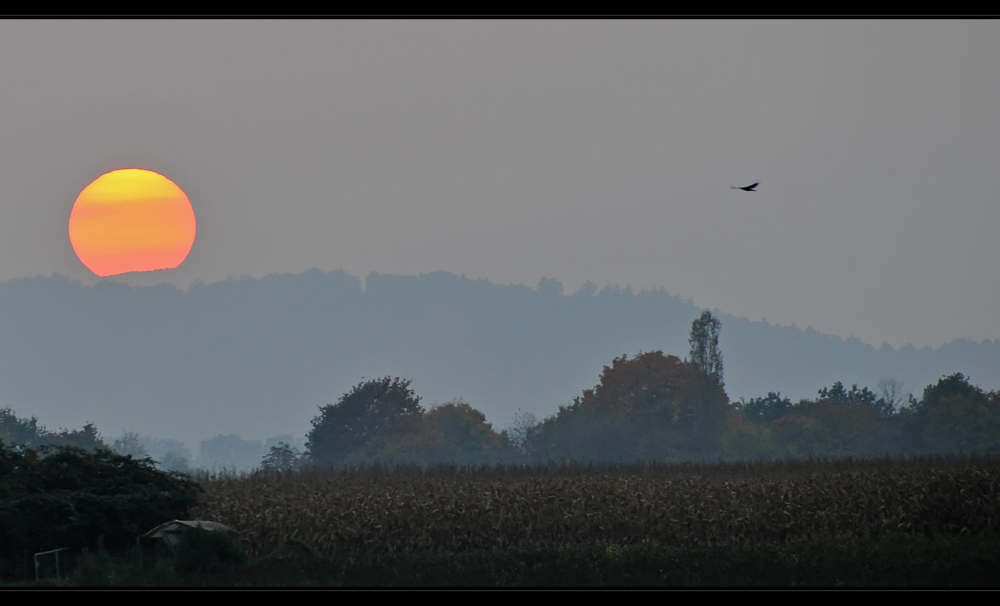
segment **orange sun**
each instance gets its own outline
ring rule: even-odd
[[[185,260],[194,242],[196,227],[194,211],[186,194],[174,183],[165,177],[152,171],[137,169],[123,169],[104,174],[85,187],[75,201],[69,221],[69,237],[74,250],[82,263],[98,276],[105,277],[124,273],[176,268]]]

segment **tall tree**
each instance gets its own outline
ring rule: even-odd
[[[722,387],[723,383],[723,367],[722,356],[718,342],[720,330],[720,321],[712,315],[710,311],[705,310],[700,317],[693,322],[689,339],[690,349],[690,361],[696,366],[708,377]]]

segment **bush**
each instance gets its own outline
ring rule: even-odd
[[[28,449],[9,449],[0,444],[0,546],[0,575],[9,576],[22,570],[17,564],[29,553],[64,547],[77,551],[84,548],[94,549],[103,543],[109,550],[129,549],[136,537],[167,520],[186,517],[189,510],[197,501],[200,487],[184,475],[159,471],[151,459],[139,460],[106,450],[91,452],[69,447],[43,449],[41,453]]]

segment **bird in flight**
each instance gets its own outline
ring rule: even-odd
[[[759,185],[759,182],[743,187],[730,186],[732,190],[733,189],[739,189],[745,191],[751,192],[756,190],[755,188]]]

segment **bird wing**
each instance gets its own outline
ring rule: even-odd
[[[761,183],[757,182],[753,184],[748,186],[745,188],[744,189],[750,190],[755,188]]]

